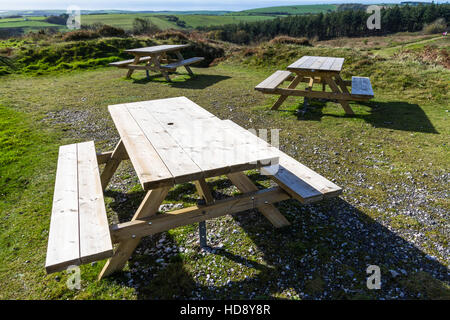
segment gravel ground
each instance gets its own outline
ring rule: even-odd
[[[276,205],[293,225],[276,231],[263,216],[252,210],[224,217],[207,222],[209,249],[200,249],[196,226],[181,228],[183,232],[165,233],[145,238],[130,261],[129,269],[114,280],[121,284],[134,287],[139,298],[182,298],[195,299],[276,297],[291,299],[309,299],[366,298],[389,299],[426,298],[438,294],[449,297],[449,293],[442,283],[449,283],[449,248],[430,236],[433,230],[440,229],[440,235],[449,235],[448,212],[441,207],[426,205],[434,198],[448,198],[448,192],[432,189],[414,179],[415,173],[408,173],[399,181],[389,184],[381,182],[386,193],[390,195],[387,202],[369,202],[357,192],[358,188],[373,189],[375,184],[357,169],[350,173],[351,179],[338,173],[331,176],[346,190],[341,197],[310,205],[302,205],[292,199]],[[46,121],[68,125],[68,132],[81,140],[89,138],[100,142],[103,150],[112,149],[117,140],[116,134],[101,117],[88,111],[71,109],[48,114]],[[142,191],[127,192],[138,183],[130,164],[123,162],[105,194],[113,199],[110,209],[112,222],[127,221],[143,196]],[[192,184],[182,185],[184,192],[174,191],[169,195],[170,202],[159,207],[161,211],[175,210],[199,199]],[[370,290],[366,288],[367,268],[370,264],[381,267],[381,290]],[[330,160],[330,147],[311,146],[311,157],[322,160],[315,163],[325,173]],[[226,180],[211,181],[216,198],[228,197],[238,190]],[[417,228],[392,228],[392,222],[398,217],[410,217]],[[241,119],[245,117],[231,106],[226,108],[213,102],[213,107],[221,110],[221,119],[225,108],[229,112],[228,118]],[[365,157],[377,166],[389,161],[382,154],[369,154]],[[296,153],[297,146],[285,138],[280,148],[289,153]],[[438,183],[448,183],[449,173],[437,175],[423,173]],[[253,174],[252,179],[263,187],[271,183],[261,176]],[[341,149],[336,148],[334,160],[346,161]],[[171,274],[169,284],[159,291],[154,287],[167,280],[167,274]],[[430,245],[437,256],[425,254]],[[248,123],[260,121],[264,125],[265,120],[249,119]],[[374,216],[369,216],[364,212],[375,212]]]

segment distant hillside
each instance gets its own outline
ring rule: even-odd
[[[237,14],[248,15],[296,15],[313,13],[328,12],[335,11],[338,5],[330,4],[320,4],[318,5],[301,5],[283,6],[269,7],[253,9],[241,11],[236,13],[232,13],[233,15]]]

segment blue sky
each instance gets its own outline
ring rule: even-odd
[[[83,10],[107,9],[140,10],[240,10],[263,7],[283,5],[317,4],[326,3],[377,3],[377,1],[363,0],[356,0],[350,1],[340,0],[284,0],[280,1],[260,0],[223,0],[219,1],[209,0],[118,0],[45,0],[41,1],[37,0],[0,0],[0,10],[18,10],[31,9],[35,10],[56,9],[65,9],[70,5],[77,5]],[[389,2],[401,2],[393,0],[382,0],[378,2],[388,3]],[[428,0],[419,0],[423,2]]]

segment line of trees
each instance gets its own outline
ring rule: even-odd
[[[210,31],[216,39],[242,44],[268,40],[280,35],[285,35],[293,37],[305,37],[323,40],[339,37],[354,37],[382,35],[400,32],[413,32],[420,31],[426,25],[438,19],[450,20],[450,4],[436,4],[432,3],[428,5],[408,6],[395,6],[381,9],[381,29],[368,30],[366,22],[370,14],[362,10],[347,10],[335,12],[277,18],[272,20],[215,26],[200,29]]]

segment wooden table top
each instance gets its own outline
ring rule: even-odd
[[[132,49],[125,50],[125,52],[137,55],[155,54],[158,53],[164,52],[173,51],[185,48],[189,46],[189,44],[186,44],[182,45],[162,45],[147,47]]]
[[[278,164],[278,154],[268,147],[265,141],[255,136],[244,134],[225,121],[221,120],[185,97],[171,98],[108,106],[109,111],[135,170],[144,189],[148,190],[164,186],[187,182],[205,178]]]
[[[298,60],[287,67],[287,70],[292,71],[301,71],[308,70],[306,71],[340,72],[345,58],[328,57],[312,56],[304,56]]]

